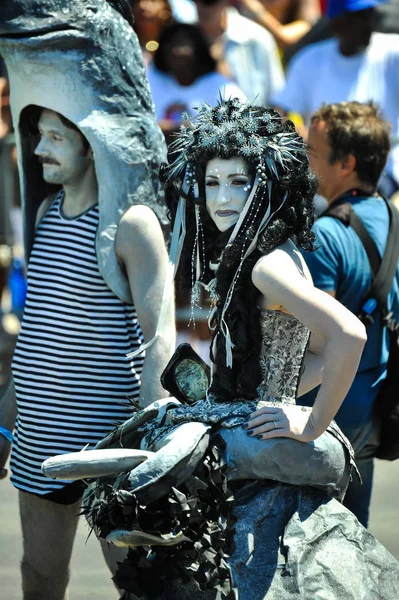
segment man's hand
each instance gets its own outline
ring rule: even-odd
[[[121,219],[118,229],[116,240],[116,254],[125,267],[137,315],[146,343],[153,339],[156,331],[159,315],[163,300],[163,293],[168,264],[168,256],[161,228],[157,218],[149,207],[141,205],[135,205],[130,208]],[[175,349],[174,290],[171,290],[171,298],[166,318],[164,335],[147,349],[141,379],[141,405],[145,407],[160,398],[165,397],[165,391],[160,382],[160,376]]]

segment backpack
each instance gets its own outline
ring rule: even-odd
[[[387,375],[374,402],[375,417],[381,422],[381,431],[380,444],[375,455],[377,458],[391,461],[399,458],[399,324],[387,307],[387,298],[392,286],[394,277],[396,273],[399,256],[399,212],[384,198],[389,214],[390,224],[386,247],[383,257],[381,258],[375,243],[361,220],[354,211],[350,203],[340,203],[328,209],[323,216],[332,216],[351,226],[359,237],[365,249],[370,265],[373,280],[370,288],[362,301],[362,307],[358,317],[366,327],[374,322],[373,316],[377,311],[381,311],[383,328],[387,329],[389,337],[389,356],[387,366]]]

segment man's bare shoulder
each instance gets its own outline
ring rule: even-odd
[[[116,251],[118,256],[123,258],[126,251],[131,250],[133,246],[137,252],[141,247],[147,250],[149,246],[156,245],[164,246],[164,240],[162,230],[158,219],[152,209],[144,205],[134,205],[127,210],[122,217],[119,223],[116,238]]]
[[[118,228],[118,232],[123,230],[136,229],[149,228],[157,224],[159,224],[158,219],[152,209],[145,205],[133,205],[124,214],[121,219]]]

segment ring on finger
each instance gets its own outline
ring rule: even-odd
[[[274,429],[278,428],[277,427],[276,421],[273,420]]]

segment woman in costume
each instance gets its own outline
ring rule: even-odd
[[[399,591],[399,564],[340,503],[351,476],[356,476],[350,445],[332,420],[353,380],[365,339],[364,330],[358,319],[332,298],[314,288],[304,262],[292,239],[305,249],[312,249],[312,199],[315,187],[304,145],[291,122],[282,120],[276,111],[230,100],[201,108],[197,118],[183,127],[172,148],[174,160],[165,172],[170,185],[174,234],[171,247],[172,271],[180,264],[181,280],[191,286],[193,305],[198,301],[200,288],[205,288],[211,298],[210,325],[213,330],[211,353],[213,372],[208,390],[200,389],[203,384],[200,361],[181,350],[166,370],[164,384],[178,396],[153,403],[99,443],[96,450],[130,448],[150,452],[143,463],[126,474],[126,462],[119,474],[92,480],[85,497],[85,511],[97,534],[115,544],[131,548],[125,562],[121,565],[115,581],[126,592],[124,598],[164,598],[169,600],[231,598],[250,600],[397,598]],[[296,406],[296,396],[322,382],[313,409]]]

